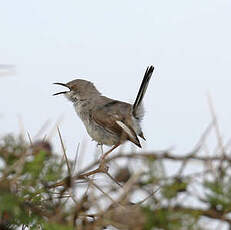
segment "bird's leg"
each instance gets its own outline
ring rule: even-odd
[[[105,164],[105,160],[106,156],[110,153],[120,145],[120,143],[115,145],[112,148],[101,156],[99,167],[96,169],[86,173],[80,175],[79,178],[84,178],[97,173],[107,173],[109,168],[109,166],[108,168]]]
[[[110,150],[103,154],[100,160],[100,164],[104,163],[106,156],[110,153],[120,145],[120,143],[119,143],[115,145],[110,149]]]
[[[101,153],[103,156],[103,144],[100,144]]]
[[[97,154],[99,154],[101,158],[103,154],[103,144],[101,143],[97,143],[97,149],[100,148],[100,149],[99,153],[97,150]],[[101,154],[100,152],[101,150]]]

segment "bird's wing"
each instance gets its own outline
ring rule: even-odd
[[[138,146],[141,147],[139,140],[133,128],[129,124],[128,120],[128,116],[130,116],[131,112],[131,105],[127,103],[114,100],[111,100],[102,106],[92,110],[91,114],[92,118],[96,123],[102,127],[103,127],[108,131],[117,135],[121,136],[121,139],[125,139],[124,138],[129,140]]]

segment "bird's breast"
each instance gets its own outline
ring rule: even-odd
[[[89,102],[82,102],[74,105],[77,114],[80,118],[84,124],[87,131],[90,137],[98,143],[110,146],[117,144],[119,140],[119,137],[115,134],[106,130],[94,121],[91,116],[91,109],[92,107],[87,103]]]

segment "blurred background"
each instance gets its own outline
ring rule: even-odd
[[[94,82],[97,88],[106,96],[132,103],[137,93],[146,67],[151,64],[155,66],[155,72],[151,81],[144,100],[146,113],[143,123],[144,133],[148,140],[143,145],[146,150],[173,148],[179,155],[191,150],[206,127],[211,121],[211,116],[206,95],[210,94],[218,117],[223,136],[226,140],[230,137],[231,111],[229,104],[231,76],[230,64],[231,60],[231,33],[230,28],[231,16],[230,12],[231,4],[230,0],[191,0],[185,1],[177,0],[173,1],[169,0],[157,1],[153,0],[113,1],[102,0],[94,1],[87,0],[83,1],[73,0],[66,1],[42,0],[38,1],[22,0],[20,1],[1,1],[0,17],[0,134],[28,132],[33,140],[45,137],[50,138],[60,148],[56,126],[59,124],[69,158],[73,158],[77,147],[80,142],[80,148],[88,148],[85,158],[92,158],[96,143],[92,142],[71,104],[62,96],[53,97],[52,94],[59,91],[60,87],[51,84],[55,82],[67,82],[76,78],[86,79]],[[131,144],[127,143],[125,148],[130,148]]]

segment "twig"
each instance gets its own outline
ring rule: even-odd
[[[145,198],[137,203],[135,204],[138,205],[139,205],[143,203],[150,198],[157,192],[161,189],[160,188],[159,186],[157,189],[150,194]]]
[[[74,173],[76,167],[77,161],[79,154],[79,150],[80,144],[78,144],[77,147],[75,156],[74,163],[72,169],[72,173]]]
[[[71,176],[71,171],[68,159],[66,153],[66,152],[63,141],[61,135],[58,125],[57,128],[60,140],[63,152],[66,162],[68,170],[68,174],[70,178]]]
[[[124,158],[129,159],[134,159],[138,158],[142,159],[163,160],[181,161],[185,161],[186,159],[191,160],[195,160],[203,162],[214,161],[219,161],[222,159],[218,156],[198,156],[191,153],[191,152],[187,154],[183,155],[179,155],[173,154],[169,152],[160,152],[162,153],[154,152],[143,152],[145,153],[139,152],[141,153],[134,153],[130,154],[122,153],[116,155],[105,160],[105,163],[110,162],[116,159]],[[108,168],[101,169],[100,167],[96,169],[86,173],[88,170],[95,166],[99,163],[99,161],[95,161],[79,173],[72,177],[72,180],[86,179],[86,177],[93,175],[97,173],[106,173]],[[55,187],[62,186],[65,184],[65,178],[64,180],[53,185],[51,185],[51,187]],[[227,161],[227,162],[231,163],[231,158],[226,155],[225,155],[223,159],[223,161]]]
[[[120,187],[122,188],[122,186],[112,175],[107,172],[106,171],[106,175]]]
[[[45,121],[45,122],[39,130],[34,137],[34,139],[36,139],[45,131],[48,126],[50,122],[49,118],[48,120]]]
[[[222,155],[226,154],[225,153],[224,145],[223,142],[220,131],[218,123],[216,114],[213,106],[212,99],[210,94],[208,94],[208,102],[209,106],[213,121],[214,121],[215,132],[217,137],[218,143],[221,150]]]
[[[29,132],[27,130],[27,134],[30,144],[31,147],[33,144],[31,137]]]
[[[97,185],[92,181],[91,180],[91,184],[95,187],[101,192],[114,203],[116,202],[113,198],[106,193]]]

